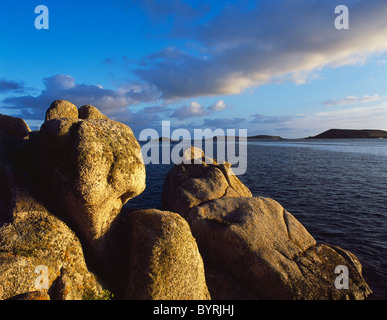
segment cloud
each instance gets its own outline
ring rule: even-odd
[[[220,100],[216,102],[208,107],[209,110],[217,111],[221,111],[225,109],[226,107],[227,109],[227,107],[224,101],[222,100]]]
[[[327,106],[344,105],[348,105],[358,103],[364,104],[365,103],[378,101],[386,99],[387,97],[378,95],[379,94],[374,94],[373,96],[367,95],[365,95],[361,97],[352,96],[348,96],[345,98],[337,100],[336,99],[332,99],[324,102],[323,104]]]
[[[203,116],[209,114],[209,113],[203,106],[196,102],[190,102],[188,105],[184,105],[179,108],[176,109],[171,115],[171,117],[177,118],[181,120],[184,119],[194,117],[198,117]]]
[[[181,120],[189,118],[200,117],[224,110],[227,106],[223,100],[216,101],[207,107],[203,106],[195,101],[189,103],[176,108],[169,107],[164,104],[155,106],[144,107],[136,110],[135,106],[141,103],[150,103],[159,101],[159,92],[154,86],[143,83],[132,83],[122,84],[115,89],[106,89],[100,85],[77,83],[75,79],[69,75],[59,74],[43,79],[44,89],[37,95],[10,95],[4,99],[2,109],[13,111],[19,116],[27,120],[43,120],[46,111],[49,106],[54,100],[61,99],[67,100],[79,107],[86,104],[90,104],[95,106],[112,119],[125,123],[131,126],[133,130],[138,132],[142,127],[157,127],[164,120],[172,117]],[[23,87],[22,84],[15,81],[5,80],[1,82],[4,88],[15,91]]]
[[[2,101],[5,108],[17,110],[27,119],[43,119],[46,110],[53,100],[62,99],[70,101],[78,106],[90,104],[95,106],[108,115],[116,113],[126,109],[129,106],[137,104],[141,102],[149,102],[157,100],[159,96],[158,90],[149,84],[135,83],[127,84],[113,90],[104,88],[100,85],[93,85],[76,83],[74,78],[69,75],[58,74],[44,79],[43,82],[45,88],[39,95],[9,96]]]
[[[283,78],[301,84],[308,80],[309,75],[325,67],[338,67],[351,64],[364,63],[368,57],[387,50],[387,19],[387,2],[376,0],[350,2],[350,30],[337,30],[334,26],[335,17],[334,8],[338,4],[336,0],[318,1],[285,1],[267,2],[251,9],[239,8],[240,3],[228,6],[213,18],[186,33],[186,37],[196,44],[197,49],[194,53],[192,49],[170,48],[151,54],[143,60],[143,64],[133,71],[143,80],[154,85],[161,91],[164,98],[185,98],[209,95],[237,94],[248,88],[263,85]]]
[[[16,93],[19,93],[24,92],[25,89],[24,82],[20,81],[8,80],[4,78],[1,78],[0,81],[0,93],[3,93],[12,91]]]
[[[226,104],[223,100],[219,100],[207,107],[202,106],[202,105],[195,101],[190,102],[188,105],[184,105],[176,109],[175,110],[170,116],[181,120],[188,118],[205,116],[210,114],[214,112],[218,112],[223,110],[228,107],[227,106]]]

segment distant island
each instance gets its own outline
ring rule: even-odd
[[[342,129],[331,129],[324,132],[313,137],[309,137],[305,139],[345,139],[366,138],[387,138],[387,131],[379,130],[362,130]]]
[[[285,139],[279,136],[262,135],[255,135],[257,136],[253,136],[246,138],[249,140],[285,140]]]

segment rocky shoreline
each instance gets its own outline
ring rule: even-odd
[[[296,218],[273,199],[252,196],[251,192],[232,172],[229,164],[208,163],[203,152],[193,147],[187,149],[185,156],[193,162],[175,165],[165,178],[162,198],[163,210],[127,208],[123,205],[144,191],[146,174],[139,143],[128,126],[111,120],[94,107],[89,105],[78,108],[68,101],[58,100],[53,102],[47,111],[45,121],[40,130],[31,132],[24,120],[0,114],[0,299],[39,300],[105,299],[148,300],[189,300],[334,299],[364,299],[372,292],[363,277],[361,264],[354,254],[336,246],[318,243]],[[335,283],[339,275],[335,271],[337,266],[345,266],[348,271],[348,288],[336,288]]]

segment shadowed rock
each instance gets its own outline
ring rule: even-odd
[[[191,233],[188,223],[177,214],[153,209],[133,211],[128,217],[129,235],[128,247],[129,261],[129,283],[126,298],[131,299],[181,300],[206,300],[210,298],[205,279],[203,262],[195,240]]]
[[[25,122],[23,119],[9,116],[0,114],[0,137],[19,138],[25,138],[31,131],[29,127]]]

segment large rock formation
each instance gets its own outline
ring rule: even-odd
[[[109,119],[93,106],[87,105],[78,109],[70,102],[59,100],[54,102],[46,112],[46,120],[39,131],[32,133],[22,119],[0,116],[0,299],[28,300],[39,299],[106,299],[112,297],[107,288],[119,299],[266,299],[364,299],[371,291],[361,275],[361,264],[353,254],[341,248],[317,243],[304,227],[275,200],[259,197],[253,197],[249,189],[233,174],[229,163],[220,164],[204,155],[203,151],[192,147],[184,152],[183,164],[175,166],[165,178],[163,197],[164,211],[152,209],[134,210],[122,206],[145,189],[145,170],[139,145],[129,127]],[[336,266],[347,266],[349,273],[349,289],[335,289]]]
[[[166,178],[164,193],[163,210],[174,210],[184,216],[190,225],[193,234],[197,241],[206,267],[212,270],[219,270],[235,280],[253,295],[261,299],[364,299],[371,291],[361,274],[361,264],[354,255],[340,248],[327,245],[318,244],[303,226],[277,202],[271,199],[251,196],[246,187],[234,176],[232,182],[225,177],[223,168],[228,168],[227,164],[220,168],[216,165],[208,165],[204,162],[190,165],[182,164],[174,167]],[[345,265],[349,271],[349,290],[335,289],[335,267]],[[216,284],[211,286],[211,295],[217,296],[219,290]]]
[[[187,222],[176,213],[153,210],[140,210],[129,213],[121,208],[128,200],[142,192],[145,187],[145,167],[142,161],[141,149],[130,128],[122,124],[109,119],[93,106],[83,106],[79,110],[69,102],[61,100],[54,102],[46,113],[46,120],[40,131],[31,132],[22,119],[4,116],[0,120],[5,123],[0,131],[0,299],[28,300],[39,299],[104,299],[113,297],[104,287],[114,292],[114,296],[121,299],[210,299],[205,279],[203,262]]]
[[[30,185],[19,172],[15,170],[12,160],[12,147],[4,140],[0,140],[0,152],[1,156],[0,163],[0,300],[18,296],[17,299],[81,299],[91,294],[95,297],[103,296],[103,290],[97,278],[88,269],[83,254],[81,243],[70,228],[62,221],[50,213],[43,204],[38,201],[32,194]],[[18,141],[12,140],[13,147]]]
[[[130,128],[120,123],[107,119],[93,119],[55,118],[44,123],[39,133],[39,147],[38,162],[40,166],[40,175],[45,188],[61,212],[60,214],[70,220],[90,242],[96,241],[104,235],[124,204],[130,199],[141,193],[145,188],[145,167],[142,160],[141,149]]]
[[[92,292],[95,297],[103,294],[102,287],[94,275],[88,269],[84,258],[81,244],[73,232],[69,229],[67,225],[48,212],[44,206],[40,204],[27,193],[19,191],[17,195],[12,222],[4,224],[0,229],[0,299],[5,299],[23,293],[43,290],[53,299],[81,299]]]
[[[211,266],[224,271],[230,275],[256,296],[265,299],[344,299],[349,298],[364,299],[370,291],[361,274],[360,264],[355,256],[345,250],[327,245],[317,245],[315,240],[299,222],[279,204],[272,199],[255,197],[251,198],[225,198],[214,200],[190,210],[187,218],[194,236],[197,240],[204,260]],[[350,276],[349,282],[350,290],[336,290],[334,285],[337,274],[334,273],[335,267],[340,265],[348,266]]]

